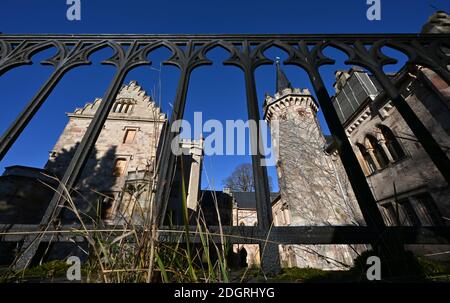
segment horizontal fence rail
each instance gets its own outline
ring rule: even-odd
[[[207,233],[218,244],[223,236],[229,244],[262,244],[268,242],[279,244],[367,244],[378,240],[379,236],[376,230],[362,226],[301,226],[273,227],[269,233],[256,227],[250,226],[241,226],[237,227],[227,226],[209,226]],[[140,232],[151,231],[143,228],[129,229],[125,226],[115,226],[111,228],[106,227],[100,228],[88,225],[83,228],[80,224],[66,225],[59,229],[49,229],[42,233],[37,225],[16,224],[18,225],[0,225],[0,240],[7,242],[18,242],[24,240],[33,231],[42,235],[42,242],[58,241],[63,242],[86,242],[86,233],[101,233],[113,239],[132,231]],[[385,232],[393,234],[397,238],[401,239],[402,243],[423,245],[430,244],[450,244],[450,230],[445,227],[387,227]],[[185,226],[162,226],[158,232],[158,241],[162,242],[177,243],[185,243]],[[193,243],[201,243],[200,232],[193,226],[189,232],[189,241]],[[128,237],[126,241],[134,241],[134,237]]]
[[[195,68],[213,63],[207,56],[212,49],[219,47],[226,50],[231,56],[223,64],[237,66],[244,74],[249,120],[260,120],[254,72],[260,66],[274,63],[263,53],[273,46],[289,54],[285,64],[298,66],[308,74],[319,104],[331,133],[340,143],[339,154],[355,194],[367,227],[272,227],[272,217],[267,170],[260,164],[264,157],[258,152],[252,158],[255,183],[258,226],[250,228],[224,228],[233,235],[244,238],[228,237],[234,243],[249,243],[245,236],[250,234],[269,238],[277,243],[304,244],[327,244],[366,243],[378,246],[411,243],[448,243],[449,228],[386,227],[370,188],[332,103],[319,70],[322,66],[335,64],[334,60],[323,55],[326,49],[336,49],[348,56],[345,63],[362,67],[374,75],[445,180],[450,183],[450,161],[446,154],[407,103],[393,82],[383,71],[384,65],[393,64],[397,61],[384,54],[382,48],[389,47],[401,52],[409,58],[407,64],[428,67],[450,84],[450,74],[447,67],[450,63],[450,58],[442,50],[450,46],[450,35],[434,34],[384,34],[308,35],[287,34],[185,35],[2,35],[0,37],[0,76],[18,66],[33,64],[31,57],[42,51],[52,48],[56,49],[56,55],[40,63],[54,66],[53,73],[26,106],[0,139],[0,160],[4,157],[52,91],[67,72],[79,66],[91,64],[89,57],[96,52],[106,48],[113,50],[114,55],[102,63],[116,66],[116,72],[104,96],[103,100],[76,151],[47,210],[38,226],[27,226],[31,230],[42,231],[47,224],[58,216],[64,201],[60,193],[76,184],[99,135],[127,74],[135,67],[152,64],[147,57],[155,50],[166,47],[172,55],[164,64],[176,66],[180,71],[177,90],[167,129],[172,129],[173,122],[183,118],[190,76]],[[159,151],[158,180],[155,212],[158,216],[161,229],[166,211],[176,159],[169,147],[177,132],[166,131],[160,141]],[[24,266],[28,264],[43,238],[30,233],[25,239],[23,246],[27,248],[20,263]],[[160,239],[171,241],[170,232],[160,231]],[[14,239],[12,235],[3,235],[2,239]]]

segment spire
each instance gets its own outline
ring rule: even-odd
[[[276,57],[276,92],[281,92],[285,89],[288,88],[292,88],[291,84],[283,71],[280,66],[280,58],[278,57]]]

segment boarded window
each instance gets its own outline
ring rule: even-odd
[[[127,129],[125,132],[125,134],[123,142],[124,143],[128,144],[133,142],[136,135],[136,130],[134,129]]]
[[[127,160],[123,158],[120,158],[115,161],[113,171],[113,175],[117,177],[120,176],[122,176],[124,173],[127,161]]]

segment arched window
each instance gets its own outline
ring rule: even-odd
[[[112,112],[114,112],[114,113],[118,111],[118,108],[120,104],[120,102],[117,102],[113,105]]]
[[[388,148],[389,152],[391,155],[393,160],[396,161],[403,159],[406,155],[398,140],[392,131],[386,126],[382,125],[377,125],[380,130],[385,140],[387,149]]]
[[[120,100],[116,102],[113,107],[112,112],[117,113],[127,113],[133,108],[133,104],[131,100]]]
[[[367,170],[367,175],[370,175],[376,171],[376,166],[370,155],[366,149],[363,145],[358,143],[357,145],[364,160],[368,171]]]
[[[378,142],[375,137],[371,135],[367,135],[366,138],[366,148],[372,148],[373,152],[373,154],[380,167],[378,168],[382,169],[388,166],[389,162],[389,159],[385,153],[382,147]]]

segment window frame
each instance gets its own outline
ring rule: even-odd
[[[128,159],[124,157],[117,157],[114,161],[112,172],[113,177],[122,177],[124,175],[126,168],[128,164]],[[117,163],[120,161],[124,161],[125,163],[122,170],[120,174],[117,174],[116,172],[117,166],[118,168]]]
[[[139,130],[138,128],[132,127],[125,127],[124,129],[124,133],[125,132],[122,140],[122,144],[133,144],[135,142],[137,134]],[[131,141],[130,142],[126,142],[127,136],[130,131],[133,131],[134,133],[134,135]]]

